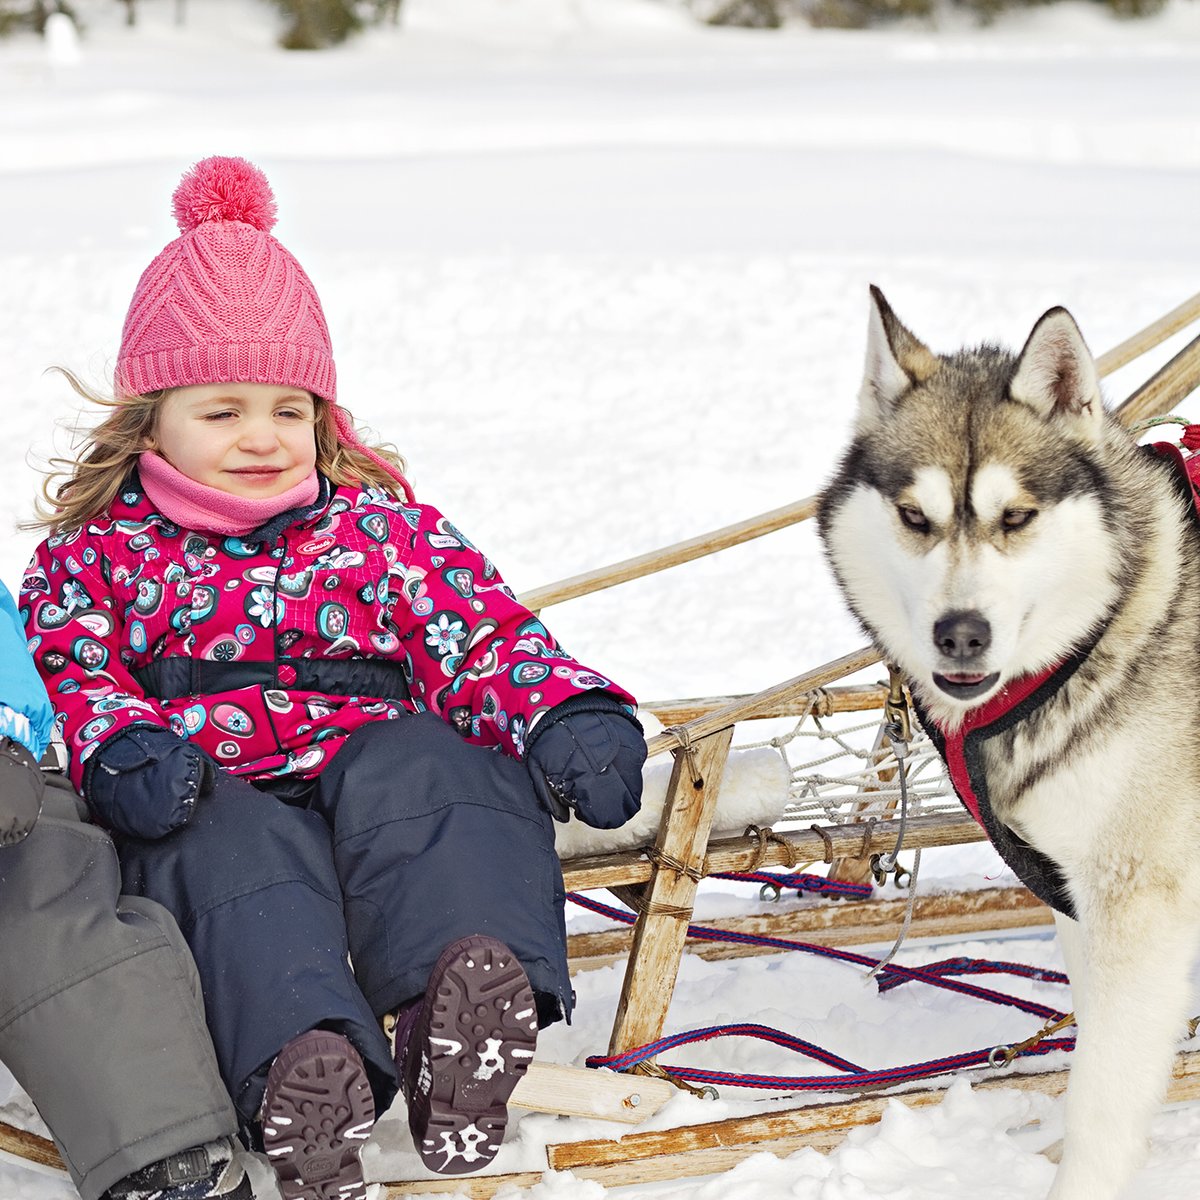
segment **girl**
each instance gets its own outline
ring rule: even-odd
[[[638,811],[645,746],[628,692],[572,659],[504,584],[493,565],[435,508],[415,502],[395,454],[362,445],[338,397],[328,332],[316,291],[294,257],[270,235],[275,203],[265,177],[243,159],[211,158],[192,168],[174,195],[180,234],[143,272],[125,322],[110,409],[57,489],[23,593],[29,637],[65,733],[72,779],[118,841],[127,889],[157,899],[175,914],[195,954],[222,1073],[251,1144],[265,1148],[287,1200],[364,1195],[357,1149],[400,1085],[422,1161],[442,1173],[470,1172],[492,1159],[504,1132],[507,1099],[532,1056],[538,1027],[570,1013],[561,880],[549,813],[616,827]],[[393,1052],[379,1024],[396,1018]]]

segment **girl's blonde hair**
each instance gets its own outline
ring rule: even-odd
[[[138,396],[107,396],[90,389],[66,368],[56,368],[80,397],[108,411],[108,416],[80,436],[77,457],[55,457],[41,487],[41,498],[35,502],[35,518],[23,523],[22,528],[67,531],[76,529],[109,509],[154,432],[159,403],[171,394],[169,389]],[[330,402],[315,396],[316,469],[336,485],[370,484],[400,499],[397,481],[382,468],[359,451],[339,443]],[[407,468],[404,458],[389,444],[372,444],[369,448],[404,474]]]

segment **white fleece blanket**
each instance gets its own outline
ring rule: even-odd
[[[765,826],[781,818],[788,796],[789,771],[780,754],[771,747],[731,751],[719,791],[713,829],[715,834],[741,834],[749,824]],[[555,825],[556,849],[562,860],[629,849],[653,843],[657,834],[673,764],[672,755],[664,754],[647,761],[643,773],[644,784],[641,810],[633,819],[618,829],[607,830],[593,829],[573,816],[568,822]],[[648,739],[662,730],[661,722],[646,714],[640,716]]]

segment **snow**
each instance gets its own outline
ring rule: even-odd
[[[104,383],[137,273],[172,235],[168,196],[182,169],[206,153],[242,154],[264,167],[280,199],[279,235],[313,275],[329,315],[347,405],[408,455],[418,493],[445,508],[522,591],[771,509],[817,491],[847,434],[859,377],[870,281],[881,285],[902,317],[937,349],[988,339],[1019,344],[1044,308],[1065,303],[1099,353],[1193,294],[1200,251],[1200,3],[1174,0],[1152,21],[1120,22],[1081,0],[1010,14],[983,30],[949,9],[928,25],[861,33],[705,29],[667,0],[406,0],[403,23],[314,56],[278,52],[272,8],[255,0],[193,2],[181,31],[169,0],[141,0],[133,32],[112,0],[74,0],[88,25],[80,41],[0,41],[0,355],[9,366],[2,522],[28,519],[43,463],[66,448],[79,405],[51,363]],[[860,645],[807,525],[550,611],[546,618],[567,645],[647,699],[754,691]],[[911,1113],[898,1106],[829,1155],[757,1156],[719,1177],[634,1188],[682,1200],[979,1196],[1017,1200],[1043,1196],[1053,1169],[1039,1151],[1059,1135],[1061,1103],[1007,1089],[977,1092],[958,1082],[940,1106]],[[1034,1018],[911,986],[878,997],[857,968],[796,955],[684,964],[669,1023],[672,1030],[739,1018],[777,1025],[874,1067],[1028,1037]],[[1200,1193],[1200,1105],[1163,1110],[1150,1156],[1126,1200],[1182,1200]],[[545,1032],[539,1056],[573,1064],[605,1048],[621,977],[613,966],[580,975],[577,1021]],[[612,1132],[601,1124],[522,1116],[496,1164],[503,1170],[541,1169],[544,1144]],[[732,1039],[672,1053],[673,1061],[805,1075],[813,1069],[768,1046]],[[947,946],[907,945],[905,963],[970,953],[1057,966],[1053,941],[1030,935]],[[926,883],[983,881],[1003,872],[987,848],[976,847],[925,858]],[[674,1098],[653,1126],[736,1115],[773,1103],[727,1089],[718,1101]],[[0,1196],[44,1200],[74,1195],[60,1178],[0,1162]],[[602,1200],[606,1189],[568,1174],[547,1174],[536,1200]],[[1108,381],[1117,400],[1184,344],[1184,334]],[[0,544],[0,577],[13,586],[38,536],[25,529]],[[401,1133],[371,1149],[380,1177],[414,1162]],[[727,888],[702,892],[700,916],[756,907]],[[1065,1007],[1063,988],[1014,981],[1008,989]]]

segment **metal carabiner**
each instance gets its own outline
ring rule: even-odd
[[[988,1062],[991,1067],[999,1069],[1006,1068],[1010,1065],[1016,1056],[1016,1052],[1011,1046],[1001,1045],[993,1048],[988,1055]]]

